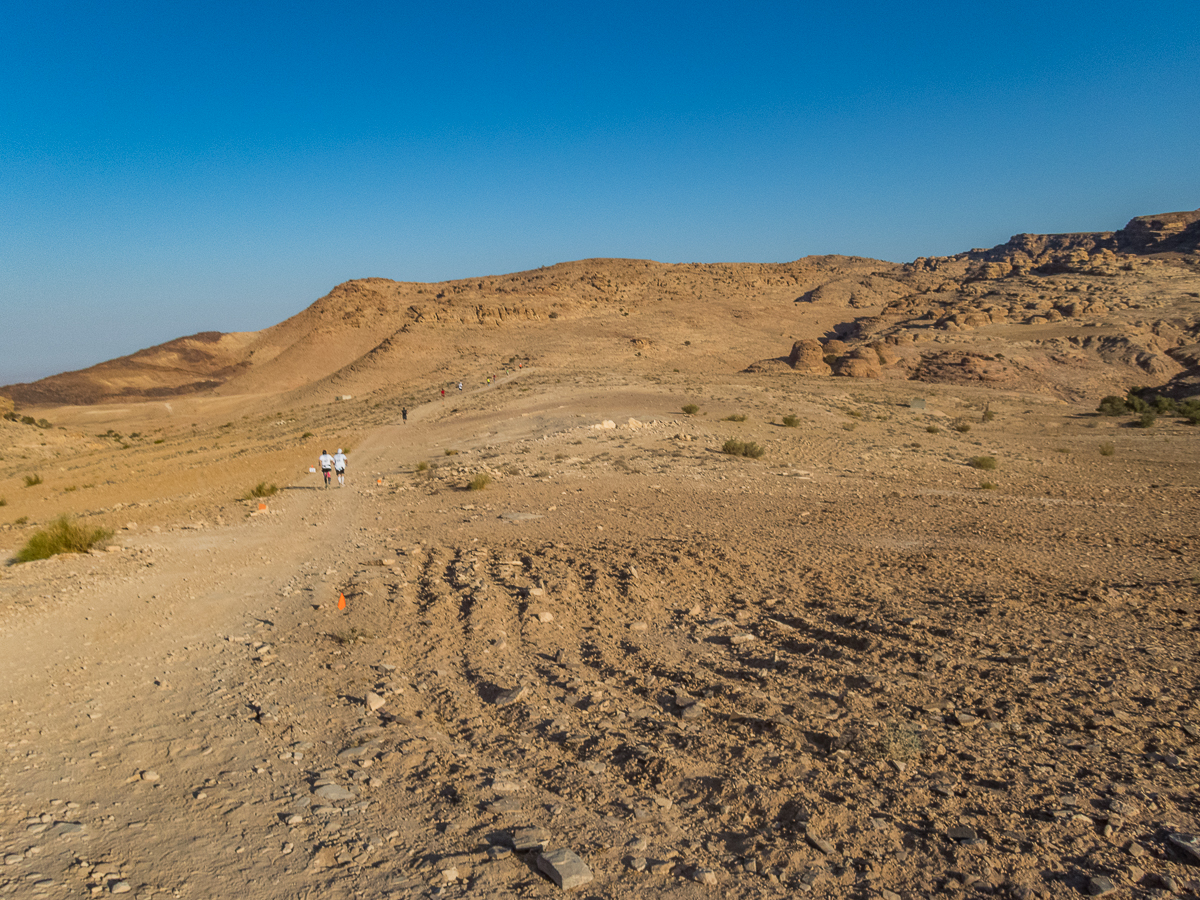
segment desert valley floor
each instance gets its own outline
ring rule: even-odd
[[[4,488],[42,523],[64,502],[116,532],[107,549],[4,568],[0,578],[0,896],[69,897],[126,893],[139,898],[551,897],[561,892],[537,860],[568,849],[593,875],[572,893],[579,897],[1039,897],[1200,893],[1200,811],[1200,483],[1195,428],[1166,418],[1143,430],[1094,413],[1096,403],[977,387],[775,375],[630,375],[530,366],[437,399],[432,390],[384,403],[328,402],[301,415],[262,404],[229,413],[200,398],[174,404],[196,427],[123,451],[113,442],[45,463],[46,485]],[[63,411],[66,427],[122,434],[153,430],[161,403]],[[346,488],[323,489],[307,468],[341,445],[351,458]],[[262,501],[238,499],[272,472],[282,491]],[[729,439],[762,446],[758,460],[720,452]],[[14,552],[27,531],[10,527],[0,544]]]

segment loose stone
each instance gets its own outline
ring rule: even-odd
[[[538,856],[538,869],[550,877],[560,888],[566,890],[582,886],[593,880],[593,874],[581,858],[569,849],[562,848],[543,853]]]

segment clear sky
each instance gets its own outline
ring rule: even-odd
[[[259,330],[292,315],[345,279],[369,276],[425,281],[511,272],[586,257],[637,257],[664,261],[785,261],[817,253],[846,253],[903,261],[1004,242],[1012,233],[1117,229],[1134,215],[1200,208],[1200,2],[1055,2],[673,2],[241,2],[45,1],[0,6],[0,384],[86,366],[199,330]]]

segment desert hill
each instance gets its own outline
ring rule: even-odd
[[[1193,384],[1196,374],[1200,288],[1200,210],[1134,218],[1118,232],[1016,236],[998,247],[900,264],[852,257],[809,257],[783,264],[664,264],[642,260],[592,259],[511,274],[426,284],[370,278],[345,282],[289,320],[257,333],[193,335],[82,370],[0,389],[18,405],[41,407],[192,395],[228,396],[285,391],[356,391],[432,377],[452,381],[470,374],[446,368],[446,349],[468,358],[559,359],[581,323],[594,331],[595,353],[634,365],[638,352],[700,370],[744,367],[755,359],[745,355],[771,335],[835,343],[798,349],[804,373],[938,381],[976,378],[1074,396],[1135,382]],[[688,331],[707,332],[714,322],[722,323],[728,346],[693,346]],[[794,369],[796,359],[778,357]]]

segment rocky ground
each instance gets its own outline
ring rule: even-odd
[[[46,459],[47,484],[4,489],[29,525],[0,533],[10,551],[64,502],[117,532],[109,549],[5,568],[0,576],[0,896],[493,897],[557,895],[556,877],[583,897],[841,897],[1161,895],[1200,892],[1200,772],[1200,485],[1196,429],[1167,418],[1144,430],[1048,396],[964,384],[932,385],[785,375],[638,374],[535,367],[432,403],[404,393],[365,406],[329,404],[303,417],[267,406],[223,410],[122,451],[113,442],[155,432],[153,403],[100,414],[93,449],[55,428],[23,449]],[[347,488],[323,490],[303,468],[343,437],[352,461]],[[238,499],[257,479],[283,471],[282,492],[259,503]],[[720,453],[728,439],[761,445],[757,460]]]

